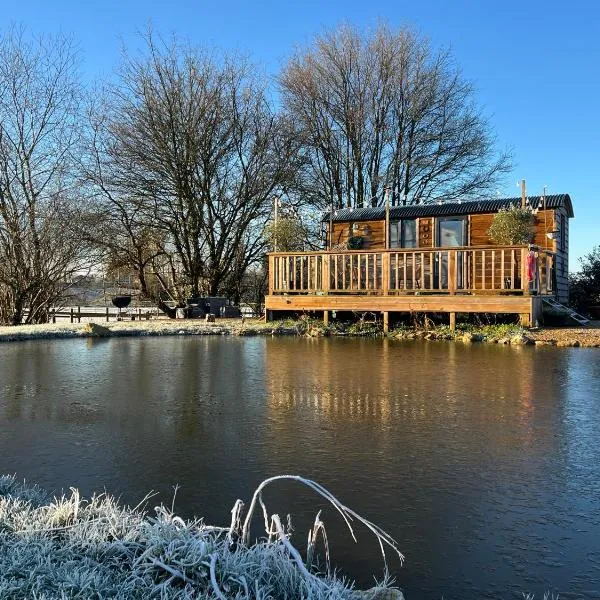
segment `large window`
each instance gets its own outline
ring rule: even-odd
[[[441,218],[437,220],[437,247],[458,247],[467,245],[467,219],[463,217],[450,217],[448,218]]]
[[[390,222],[390,248],[413,248],[417,247],[417,240],[416,219],[404,219]]]

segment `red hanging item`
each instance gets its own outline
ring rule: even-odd
[[[536,271],[536,256],[534,251],[529,251],[526,258],[526,265],[527,277],[528,281],[532,281],[535,279]]]

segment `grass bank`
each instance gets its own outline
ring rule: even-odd
[[[311,533],[307,557],[303,558],[292,544],[289,533],[277,515],[269,515],[260,495],[266,486],[281,479],[292,479],[310,487],[334,506],[345,520],[359,522],[373,533],[384,546],[401,556],[394,540],[376,526],[353,512],[315,482],[292,476],[277,477],[263,482],[256,491],[246,513],[240,500],[234,504],[230,526],[224,527],[209,526],[201,520],[184,521],[165,506],[156,507],[151,516],[138,507],[132,509],[121,506],[113,497],[103,494],[84,501],[73,487],[69,496],[51,498],[41,489],[18,482],[14,477],[0,476],[0,597],[14,600],[117,599],[122,600],[156,598],[167,600],[177,599],[294,600],[403,600],[402,592],[386,583],[366,591],[354,591],[352,583],[338,578],[328,565],[320,574],[312,566],[316,545],[324,543],[328,554],[326,533],[318,515]],[[259,540],[251,541],[250,526],[253,513],[259,504],[258,512],[264,511],[266,531]]]
[[[311,337],[331,336],[350,337],[383,337],[382,323],[360,320],[350,323],[334,321],[325,327],[322,320],[310,317],[266,322],[258,319],[223,319],[213,323],[196,320],[159,320],[149,321],[72,324],[63,323],[12,327],[0,327],[0,342],[20,341],[36,339],[91,338],[95,337],[229,335],[237,336],[276,335],[289,335]],[[457,341],[462,343],[481,342],[516,345],[548,345],[578,347],[600,347],[600,322],[587,327],[554,327],[526,329],[516,325],[485,325],[459,324],[454,332],[446,325],[430,325],[426,327],[399,326],[388,334],[388,338],[404,340],[420,339]]]

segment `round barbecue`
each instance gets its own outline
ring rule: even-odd
[[[112,301],[113,305],[119,309],[122,309],[128,307],[132,299],[131,295],[120,295],[112,297]]]

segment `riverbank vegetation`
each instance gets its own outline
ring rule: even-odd
[[[1,598],[49,600],[107,598],[126,600],[156,598],[181,600],[194,598],[252,600],[274,600],[302,598],[309,600],[353,600],[402,599],[402,593],[386,582],[366,592],[354,591],[352,583],[337,576],[329,563],[329,547],[324,525],[318,514],[309,536],[307,555],[304,559],[292,544],[289,526],[285,527],[278,515],[269,515],[262,494],[269,484],[285,479],[297,481],[309,487],[334,508],[346,522],[353,538],[353,525],[364,526],[376,536],[382,551],[387,548],[403,560],[395,541],[375,525],[348,508],[317,483],[295,476],[275,477],[264,481],[256,490],[246,513],[240,499],[234,504],[230,526],[216,528],[196,519],[186,521],[175,515],[172,509],[161,505],[150,514],[144,510],[152,496],[147,497],[134,509],[124,507],[108,494],[102,494],[85,501],[73,487],[69,495],[51,498],[40,488],[19,483],[14,477],[0,476],[0,594]],[[262,513],[266,530],[259,539],[253,541],[250,528],[255,509]],[[315,566],[317,548],[324,548],[324,569],[321,573]]]
[[[593,314],[594,318],[600,318],[600,246],[595,246],[592,251],[580,259],[580,271],[573,274],[569,277],[570,300],[570,304],[578,310],[585,314]]]
[[[509,165],[508,155],[497,150],[492,130],[476,101],[471,84],[465,80],[448,50],[435,48],[425,37],[407,28],[395,29],[382,25],[371,31],[345,26],[319,35],[291,57],[279,75],[271,78],[234,52],[222,52],[148,32],[141,38],[141,51],[124,50],[120,67],[92,89],[84,86],[74,40],[61,35],[38,38],[17,27],[0,34],[0,324],[47,323],[50,309],[67,302],[73,282],[88,274],[104,274],[107,279],[165,308],[165,302],[184,304],[189,297],[224,294],[236,302],[263,297],[265,251],[282,245],[283,232],[267,228],[275,210],[288,226],[287,245],[309,249],[320,242],[322,210],[381,205],[386,188],[392,204],[447,200],[484,194],[494,187]]]
[[[427,340],[454,341],[463,343],[478,342],[519,345],[547,345],[579,347],[600,347],[600,327],[560,327],[527,329],[510,324],[478,325],[460,322],[454,332],[447,325],[421,324],[414,325],[400,324],[384,336],[382,323],[375,320],[360,319],[350,322],[333,321],[326,325],[319,319],[306,316],[301,318],[292,318],[271,322],[255,319],[222,319],[213,324],[198,320],[161,320],[138,322],[123,322],[75,324],[66,323],[31,325],[18,327],[0,327],[0,342],[22,341],[40,339],[95,338],[166,336],[204,336],[209,335],[230,336],[295,336],[315,338],[322,337],[364,337],[403,340]]]

